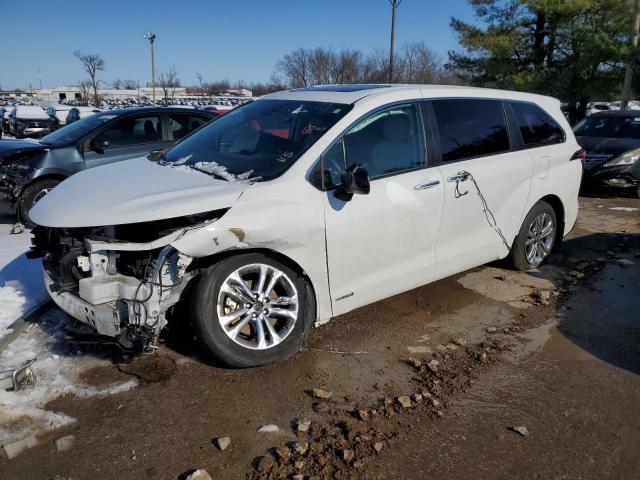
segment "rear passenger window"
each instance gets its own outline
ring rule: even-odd
[[[173,134],[173,138],[177,140],[182,138],[189,133],[198,128],[205,123],[206,123],[207,119],[201,116],[180,114],[170,114],[169,119],[171,130]]]
[[[448,99],[432,101],[440,138],[442,157],[442,161],[452,161],[494,154],[509,151],[510,147],[505,117],[501,101],[494,100],[474,99]]]
[[[153,116],[131,117],[125,119],[99,134],[97,138],[109,140],[112,148],[162,141],[162,135],[160,117],[153,114]]]
[[[524,145],[527,146],[532,146],[553,143],[562,143],[565,137],[562,129],[547,113],[536,105],[531,103],[521,102],[510,102],[511,107],[515,115],[517,124],[522,136]]]

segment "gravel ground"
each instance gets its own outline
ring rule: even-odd
[[[578,226],[545,266],[525,275],[490,264],[391,298],[343,316],[316,330],[303,350],[285,363],[249,370],[227,370],[205,362],[188,332],[170,332],[158,354],[126,364],[103,362],[77,373],[76,384],[99,389],[135,380],[139,386],[119,393],[86,398],[72,391],[49,402],[45,409],[77,420],[40,437],[36,445],[12,459],[0,458],[0,477],[28,479],[70,478],[167,479],[185,478],[194,469],[206,469],[213,478],[593,478],[632,478],[640,469],[640,460],[635,453],[640,437],[640,419],[631,413],[640,400],[640,326],[640,211],[640,199],[582,198]]]

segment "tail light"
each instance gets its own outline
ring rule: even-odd
[[[584,149],[580,149],[575,152],[570,159],[571,160],[584,160],[586,157],[586,152]]]

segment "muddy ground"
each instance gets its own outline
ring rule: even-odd
[[[0,479],[83,479],[87,478],[148,479],[183,479],[192,469],[205,468],[213,478],[366,478],[541,478],[568,479],[637,478],[640,471],[640,416],[637,412],[640,397],[640,200],[613,198],[582,198],[578,226],[542,269],[524,275],[491,264],[383,301],[336,319],[315,331],[303,351],[283,363],[250,370],[227,370],[208,363],[188,335],[173,332],[157,354],[131,363],[98,367],[82,374],[82,382],[101,386],[132,377],[139,379],[139,387],[116,395],[85,399],[65,395],[46,406],[78,420],[13,459],[0,458]],[[58,452],[53,440],[70,434],[76,438],[72,449]],[[231,445],[222,452],[216,445],[218,437],[231,437]],[[331,393],[330,399],[314,398],[313,389]],[[257,432],[263,425],[278,425],[278,432]]]

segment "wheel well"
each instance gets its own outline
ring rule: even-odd
[[[241,249],[233,249],[222,251],[206,257],[195,258],[189,267],[190,270],[204,269],[226,258],[249,253],[260,253],[271,256],[301,275],[306,284],[313,302],[313,324],[316,320],[317,312],[317,297],[315,288],[310,278],[301,266],[296,262],[290,258],[274,250],[263,248],[243,248]]]
[[[563,204],[560,198],[551,194],[541,198],[540,201],[544,201],[550,205],[554,210],[558,223],[558,227],[556,231],[556,235],[555,242],[557,244],[561,243],[563,239],[565,226],[565,213]]]
[[[46,174],[39,176],[35,178],[23,187],[22,192],[27,188],[43,180],[53,179],[62,181],[66,179],[67,177],[63,175],[59,174],[55,174],[51,173],[53,174]]]

